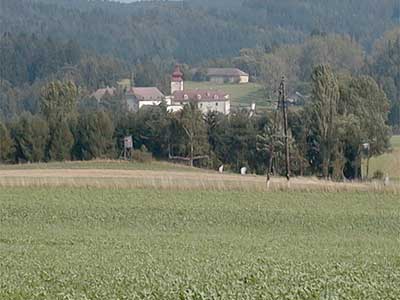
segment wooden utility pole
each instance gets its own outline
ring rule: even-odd
[[[283,120],[284,137],[285,141],[285,153],[286,173],[286,177],[289,182],[290,178],[290,151],[289,147],[288,126],[287,107],[286,98],[285,81],[285,77],[283,76],[280,84],[279,91],[279,100],[282,108]]]

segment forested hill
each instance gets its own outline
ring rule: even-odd
[[[49,36],[65,40],[74,39],[82,46],[96,51],[102,54],[110,54],[132,62],[142,58],[156,56],[172,58],[191,63],[211,58],[235,55],[242,48],[267,47],[278,44],[299,42],[314,32],[335,32],[348,34],[367,48],[385,31],[391,28],[399,19],[399,8],[396,0],[216,0],[158,1],[143,1],[126,4],[116,2],[77,0],[0,0],[0,31],[14,33],[34,33],[45,37]]]

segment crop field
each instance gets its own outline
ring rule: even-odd
[[[186,190],[126,189],[75,187],[3,187],[0,191],[0,299],[214,299],[400,299],[400,196],[391,192],[266,192]]]

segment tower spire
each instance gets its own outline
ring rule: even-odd
[[[173,94],[177,91],[183,91],[184,89],[183,73],[181,71],[179,65],[176,65],[175,68],[174,72],[172,73],[171,84],[171,94]]]

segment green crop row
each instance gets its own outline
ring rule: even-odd
[[[215,299],[400,299],[400,234],[400,201],[396,194],[352,193],[302,193],[276,192],[270,193],[185,191],[123,190],[74,188],[12,188],[0,190],[0,299]]]

